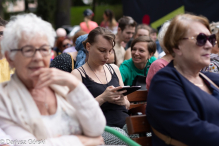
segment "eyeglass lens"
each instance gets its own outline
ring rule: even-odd
[[[34,48],[33,46],[29,46],[23,47],[23,52],[24,56],[28,57],[32,57],[35,53],[37,50],[39,50],[42,56],[46,56],[50,54],[51,50],[50,46],[45,45],[45,46],[40,47],[39,49]]]
[[[206,44],[205,43],[207,42],[208,39],[209,41],[212,45],[213,46],[214,46],[216,41],[216,37],[215,34],[213,34],[209,36],[206,35],[202,33],[201,33],[197,36],[196,40],[197,38],[197,44],[198,46],[202,46]]]

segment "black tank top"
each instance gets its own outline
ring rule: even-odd
[[[123,106],[107,102],[106,102],[100,106],[105,116],[107,123],[108,126],[114,127],[118,127],[122,128],[125,124],[125,118],[129,116],[128,113],[127,109]],[[115,87],[119,86],[119,80],[114,70],[111,65],[106,65],[106,66],[111,74],[112,75],[112,79],[107,83],[109,84],[102,84],[94,82],[86,73],[83,67],[81,67],[77,69],[80,73],[82,78],[82,81],[94,97],[96,97],[103,93],[106,89],[107,87],[112,85]],[[83,72],[85,76],[84,78],[81,72]]]

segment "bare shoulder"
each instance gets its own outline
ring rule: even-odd
[[[119,67],[115,64],[110,64],[110,65],[116,73],[118,76],[120,73]]]
[[[115,70],[119,71],[119,67],[115,64],[110,64],[115,71],[117,71]]]
[[[81,81],[82,81],[82,78],[80,73],[78,69],[74,69],[71,73],[72,74]]]
[[[78,52],[76,50],[75,52],[71,52],[71,54],[74,60],[76,61],[76,59]]]

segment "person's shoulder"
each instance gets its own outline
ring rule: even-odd
[[[82,80],[82,76],[85,77],[85,75],[82,71],[83,69],[81,68],[85,66],[84,65],[76,69],[72,70],[71,74],[72,74],[77,77],[81,82]]]
[[[205,75],[216,84],[219,85],[219,74],[218,73],[206,72],[201,72]]]
[[[85,22],[81,22],[80,25],[81,26],[85,24]]]
[[[120,66],[125,66],[129,67],[130,66],[132,62],[132,57],[131,59],[126,60],[119,66],[122,67]]]
[[[152,56],[149,60],[150,63],[154,62],[154,61],[158,59],[154,56]]]
[[[165,66],[169,63],[168,62],[162,59],[158,59],[156,60],[152,63],[150,67],[155,66]]]
[[[90,25],[97,26],[99,25],[94,21],[88,21],[92,24]]]
[[[170,62],[166,67],[162,68],[154,75],[153,79],[158,79],[158,80],[160,79],[165,80],[169,80],[170,78],[174,79],[172,78],[176,78],[180,77],[177,75],[179,74],[173,66],[173,62]]]
[[[110,66],[115,70],[119,70],[119,67],[115,64],[105,64],[109,66]]]
[[[70,59],[72,57],[67,53],[63,53],[59,55],[54,58],[53,61],[59,60],[63,60]]]
[[[106,27],[104,26],[104,22],[103,20],[100,24],[101,27]]]
[[[68,60],[71,60],[71,56],[67,53],[63,53],[59,55],[54,58],[51,62],[50,67],[56,67],[57,65],[58,62],[58,65],[61,65]]]

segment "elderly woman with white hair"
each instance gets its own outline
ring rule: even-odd
[[[102,134],[106,123],[104,116],[97,102],[82,83],[72,74],[53,68],[49,68],[51,53],[51,47],[53,46],[55,39],[55,32],[50,24],[44,21],[33,14],[24,14],[17,16],[7,24],[4,32],[4,36],[1,43],[3,51],[11,67],[15,68],[15,72],[10,81],[0,84],[0,128],[2,128],[5,133],[18,141],[22,140],[23,144],[17,144],[20,145],[31,145],[34,140],[43,140],[43,143],[48,146],[53,145],[60,146],[79,145],[98,145],[103,144]]]
[[[163,39],[168,28],[170,23],[170,21],[168,21],[164,23],[158,35],[158,40],[165,53],[165,55],[161,58],[153,62],[150,67],[148,73],[146,80],[146,87],[149,91],[150,84],[153,77],[160,69],[165,67],[173,58],[172,56],[165,47],[163,43]]]

